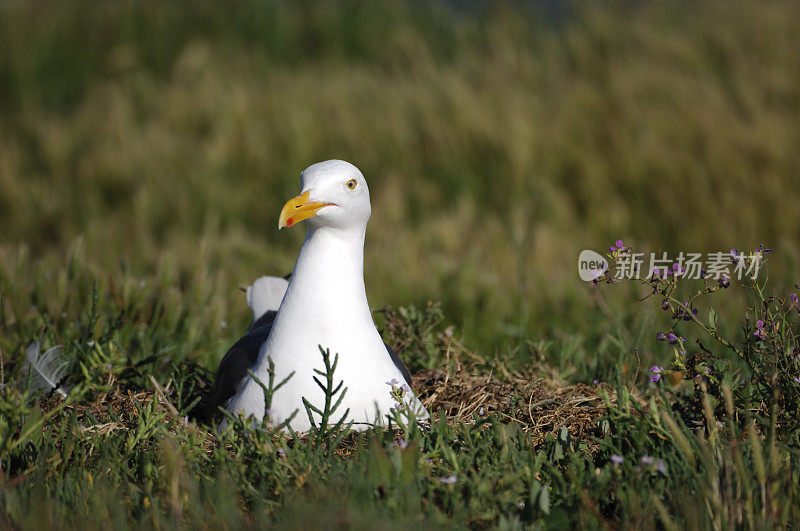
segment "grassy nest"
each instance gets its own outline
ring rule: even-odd
[[[472,423],[478,418],[495,414],[501,421],[517,423],[523,431],[531,435],[533,446],[539,446],[544,440],[548,433],[558,434],[564,426],[573,439],[586,443],[590,450],[594,450],[596,446],[591,437],[602,435],[598,419],[606,414],[605,403],[598,389],[581,384],[571,385],[543,378],[528,378],[517,376],[501,381],[487,374],[476,374],[466,370],[448,372],[434,369],[421,372],[413,376],[413,385],[424,405],[432,413],[437,411],[443,413],[451,423]],[[615,397],[614,390],[605,388],[612,401]]]
[[[449,422],[470,424],[479,418],[495,415],[503,422],[515,423],[531,437],[533,446],[539,446],[550,432],[556,436],[565,426],[573,440],[585,443],[591,452],[597,447],[592,438],[602,435],[598,419],[607,413],[599,387],[592,387],[582,384],[569,385],[552,378],[507,374],[496,377],[489,373],[481,373],[477,365],[465,366],[459,364],[447,370],[433,369],[419,372],[413,378],[413,387],[422,402],[431,413],[437,412],[445,415]],[[174,429],[210,430],[208,426],[191,422],[186,418],[181,418],[171,399],[173,392],[171,383],[161,386],[154,378],[150,379],[151,389],[132,388],[110,378],[105,391],[96,394],[92,401],[72,405],[80,419],[84,419],[85,431],[100,434],[107,434],[117,430],[135,429],[142,408],[154,406],[168,418],[178,419]],[[60,403],[60,397],[51,396],[43,402],[46,410]],[[614,390],[604,386],[606,393],[612,401],[616,399]],[[199,394],[210,388],[210,381],[198,387]]]

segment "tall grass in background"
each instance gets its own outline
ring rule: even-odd
[[[239,326],[248,318],[234,288],[262,274],[289,272],[301,240],[303,229],[279,233],[273,228],[281,204],[298,190],[298,173],[311,162],[336,157],[356,163],[369,179],[374,207],[366,249],[367,286],[373,305],[443,300],[445,314],[473,343],[490,352],[516,346],[523,360],[532,352],[581,379],[610,374],[639,346],[643,364],[662,355],[644,325],[656,318],[636,307],[626,311],[616,304],[638,294],[633,290],[604,301],[579,281],[574,268],[581,248],[600,249],[619,236],[651,251],[711,251],[755,247],[762,241],[777,249],[771,272],[779,285],[789,285],[800,276],[800,176],[800,8],[793,2],[574,4],[553,17],[524,4],[493,4],[471,11],[396,2],[137,2],[9,2],[0,7],[0,260],[8,264],[25,256],[25,267],[58,267],[77,240],[100,276],[155,278],[166,270],[180,294],[201,269],[216,278],[214,297],[224,318]],[[583,326],[592,315],[602,324]]]
[[[800,278],[800,4],[791,1],[542,3],[500,2],[457,9],[441,3],[374,1],[38,1],[0,0],[0,528],[213,527],[498,527],[745,528],[782,527],[800,520],[800,366],[798,326]],[[221,435],[195,417],[220,356],[252,318],[236,288],[263,274],[282,274],[291,270],[304,230],[276,231],[278,209],[298,191],[298,173],[312,162],[335,157],[356,163],[369,179],[373,208],[366,249],[366,285],[374,308],[392,305],[375,319],[417,375],[415,386],[440,408],[428,430],[410,426],[345,435],[325,428],[295,439],[246,422]],[[746,251],[765,243],[770,267],[756,283],[685,279],[677,275],[596,287],[578,280],[576,261],[581,249],[603,250],[618,239],[636,251]],[[30,393],[27,345],[65,345],[67,398]]]

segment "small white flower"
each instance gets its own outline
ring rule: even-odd
[[[391,447],[395,448],[394,447],[402,449],[406,449],[408,445],[407,441],[403,438],[400,439],[400,440],[395,443],[391,443]]]
[[[456,482],[458,478],[454,475],[449,475],[451,476],[443,477],[439,478],[439,481],[444,484],[452,484]]]

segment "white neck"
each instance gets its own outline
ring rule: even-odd
[[[326,227],[315,227],[310,224],[293,272],[291,282],[284,303],[293,302],[299,297],[310,297],[322,303],[333,302],[367,305],[363,276],[363,254],[365,235],[365,228],[358,230],[343,230]]]
[[[366,295],[363,274],[363,255],[365,228],[358,230],[344,230],[327,227],[314,227],[310,226],[295,266],[289,286],[281,306],[268,341],[267,351],[270,344],[287,344],[282,338],[288,336],[313,334],[320,337],[336,337],[367,325],[374,327]],[[257,365],[256,371],[266,370],[266,356],[262,356]],[[283,356],[289,353],[269,352],[271,356]],[[316,358],[319,353],[310,353]]]

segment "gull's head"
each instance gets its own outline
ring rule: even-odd
[[[290,227],[300,221],[307,220],[309,225],[314,228],[326,226],[341,229],[364,229],[371,213],[368,185],[363,175],[358,168],[347,162],[339,160],[331,160],[310,165],[301,175],[302,193],[286,202],[280,214],[278,228]]]

